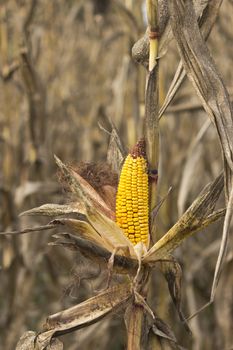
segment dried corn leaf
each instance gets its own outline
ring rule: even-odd
[[[131,284],[120,284],[120,285],[110,288],[103,292],[75,306],[55,314],[48,317],[44,328],[44,332],[38,335],[36,343],[42,348],[48,345],[53,337],[73,331],[87,326],[96,322],[110,313],[126,306],[130,299],[132,294],[132,288]]]
[[[161,107],[159,111],[159,119],[161,118],[168,107],[172,101],[181,85],[185,78],[186,74],[183,67],[182,62],[179,62],[179,63],[172,81],[162,106]]]
[[[52,224],[63,225],[67,227],[73,231],[75,233],[82,238],[90,241],[102,246],[109,250],[111,249],[111,246],[107,244],[95,230],[89,223],[84,221],[73,219],[68,219],[64,218],[66,219],[53,220]]]
[[[204,39],[207,40],[208,37],[216,20],[222,0],[213,1],[204,3],[200,2],[201,4],[195,3],[196,7],[195,9],[197,16],[201,15],[199,22],[202,34]],[[159,119],[160,119],[173,99],[176,93],[184,80],[186,73],[182,64],[182,61],[180,61],[177,68],[173,79],[171,83],[165,99],[163,104],[159,112]]]
[[[21,336],[16,346],[16,350],[34,350],[35,341],[37,334],[35,332],[31,331],[27,331]]]
[[[76,173],[71,169],[64,164],[56,157],[55,158],[57,164],[62,172],[63,176],[65,177],[65,181],[69,184],[71,191],[77,194],[85,207],[86,215],[90,223],[99,234],[106,243],[106,244],[111,246],[111,252],[117,248],[121,248],[124,254],[128,254],[129,251],[132,256],[135,256],[133,245],[131,243],[124,234],[122,230],[118,227],[116,223],[105,215],[100,212],[100,210],[106,214],[106,206],[104,209],[102,203],[100,206],[97,198],[98,194],[89,184]],[[111,212],[108,208],[108,214]],[[112,217],[112,214],[108,216]]]
[[[219,196],[223,188],[223,177],[221,174],[217,179],[207,186],[193,203],[187,210],[173,227],[150,249],[143,259],[144,262],[150,263],[164,258],[182,243],[186,238],[190,236],[197,231],[201,230],[208,225],[224,216],[225,212],[224,210],[219,211],[212,213],[213,210]]]
[[[62,173],[64,180],[69,187],[71,191],[76,195],[78,200],[86,209],[91,206],[95,207],[102,211],[105,215],[113,219],[114,219],[115,215],[106,204],[102,198],[88,182],[82,178],[79,174],[69,167],[65,165],[62,161],[55,156],[55,159],[58,166]]]
[[[171,23],[174,36],[177,42],[182,61],[187,74],[201,100],[203,106],[216,128],[217,133],[219,137],[221,146],[223,152],[225,183],[225,190],[226,198],[228,203],[224,223],[222,240],[216,265],[213,284],[212,287],[210,303],[213,301],[217,286],[220,276],[224,259],[226,254],[230,225],[233,213],[233,112],[231,102],[228,93],[216,68],[213,60],[203,39],[198,26],[195,11],[191,0],[187,0],[184,8],[182,0],[171,0],[169,4]]]
[[[187,158],[185,163],[180,185],[177,202],[178,206],[178,211],[179,215],[182,215],[184,211],[187,199],[189,195],[191,186],[192,185],[195,172],[196,169],[198,169],[198,165],[200,158],[202,154],[202,150],[203,148],[200,142],[203,138],[206,132],[211,124],[210,120],[206,120],[206,122],[202,126],[195,138],[191,144],[187,152]]]
[[[229,168],[233,171],[233,116],[232,108],[228,93],[218,73],[213,60],[204,41],[199,29],[195,12],[192,1],[188,0],[184,6],[182,0],[171,0],[169,4],[171,23],[174,36],[177,42],[179,51],[185,70],[197,93],[200,98],[204,108],[212,121],[215,125],[220,141],[224,156],[226,160],[225,165]],[[231,183],[227,183],[226,193],[228,198],[231,190]]]
[[[42,231],[46,230],[53,229],[56,227],[56,224],[46,224],[48,225],[44,225],[35,227],[27,228],[22,230],[10,231],[0,232],[0,235],[17,235],[29,233],[34,232]]]
[[[111,246],[111,251],[117,249],[121,250],[123,255],[128,256],[129,254],[133,257],[136,257],[135,251],[133,245],[116,223],[100,213],[92,207],[88,209],[87,217],[90,223],[100,235],[107,244]]]
[[[162,349],[170,350],[168,349],[175,350],[186,350],[181,346],[180,346],[174,334],[168,325],[161,319],[157,317],[156,317],[152,326],[149,333],[148,346],[149,349],[159,349],[164,350]]]
[[[169,255],[168,255],[166,260],[162,261],[158,263],[158,266],[162,272],[167,281],[168,285],[168,287],[171,297],[176,308],[181,321],[182,321],[187,331],[191,334],[191,331],[186,321],[182,311],[181,308],[181,288],[182,270],[179,264],[173,256]]]
[[[30,216],[34,216],[38,215],[45,216],[58,216],[62,215],[75,213],[76,214],[80,214],[84,215],[85,211],[81,203],[71,203],[66,205],[52,204],[45,204],[35,208],[25,211],[20,214],[20,216],[26,216],[24,215]]]
[[[63,345],[61,341],[57,339],[52,339],[50,343],[45,349],[44,345],[43,347],[38,347],[38,345],[35,349],[36,338],[37,340],[37,335],[35,332],[31,331],[26,331],[21,337],[16,346],[16,350],[36,350],[34,349],[41,350],[61,350],[63,349]]]
[[[81,253],[85,257],[106,268],[108,262],[111,256],[111,254],[108,250],[101,246],[92,242],[83,239],[69,233],[59,233],[52,236],[57,239],[55,240],[57,241],[49,243],[49,245],[61,246]],[[114,261],[113,270],[118,273],[129,274],[135,275],[135,273],[138,267],[138,261],[116,254],[114,257]]]

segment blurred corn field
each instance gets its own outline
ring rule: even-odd
[[[81,162],[106,162],[110,133],[114,123],[128,151],[142,135],[145,101],[146,70],[132,58],[132,47],[145,33],[147,26],[145,1],[121,0],[61,0],[57,1],[33,0],[9,0],[1,2],[0,13],[0,231],[18,231],[28,227],[36,227],[48,224],[46,219],[36,216],[18,216],[22,212],[45,203],[65,204],[70,198],[59,183],[54,154],[68,164],[76,165]],[[86,259],[73,251],[47,245],[56,229],[21,235],[0,235],[0,349],[14,350],[21,335],[28,330],[41,331],[47,316],[77,304],[91,297],[102,288],[107,277],[106,271],[101,273],[97,263],[90,267]],[[164,19],[168,18],[168,1],[159,0],[161,10],[160,31],[168,30],[166,45],[161,52],[159,76],[160,134],[159,200],[166,197],[157,217],[156,237],[161,237],[189,207],[202,189],[220,174],[223,168],[220,146],[215,127],[210,122],[192,85],[185,75],[177,92],[166,108],[166,97],[180,61],[180,57],[170,27]],[[152,276],[153,295],[149,295],[151,309],[172,328],[179,342],[184,348],[196,350],[208,349],[227,350],[233,349],[233,261],[232,250],[228,249],[214,303],[188,322],[194,336],[189,335],[180,322],[168,291],[166,282],[156,269]],[[182,307],[185,317],[191,315],[209,300],[216,261],[221,240],[223,221],[219,221],[184,242],[174,253],[182,268]],[[195,0],[194,4],[200,16],[207,5],[219,7],[218,15],[205,35],[212,56],[229,94],[231,103],[233,99],[233,45],[233,0],[217,1],[205,1]],[[126,335],[122,311],[116,311],[96,324],[60,337],[66,349],[125,349]],[[223,193],[218,202],[218,209],[225,206]],[[179,349],[165,345],[160,349]],[[229,247],[232,248],[232,233],[229,239]],[[137,50],[134,46],[134,57]]]

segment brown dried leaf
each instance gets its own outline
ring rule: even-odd
[[[207,2],[195,3],[195,10],[198,17],[201,14],[199,21],[200,28],[204,39],[207,40],[209,35],[216,20],[222,0],[215,0],[217,1]],[[173,99],[176,93],[184,80],[186,73],[182,64],[182,61],[180,61],[175,73],[174,77],[171,83],[165,99],[163,104],[159,112],[159,119],[160,119]]]
[[[37,215],[48,216],[58,216],[62,215],[75,213],[84,215],[85,213],[84,209],[81,204],[82,203],[71,203],[66,205],[52,204],[45,204],[41,206],[25,211],[20,214],[20,216],[26,216],[24,215],[31,216]]]
[[[64,218],[66,219],[61,219],[52,221],[52,224],[64,225],[70,229],[79,236],[84,239],[88,240],[105,248],[109,250],[111,249],[111,246],[104,241],[101,237],[89,223],[84,221],[73,219],[68,219]]]
[[[28,233],[42,231],[52,229],[53,229],[57,226],[54,224],[46,224],[48,225],[44,225],[30,228],[22,229],[24,230],[10,231],[0,232],[0,235],[18,235]]]
[[[64,164],[55,156],[56,162],[64,176],[65,180],[70,187],[71,191],[77,194],[79,198],[85,206],[86,215],[90,223],[99,234],[106,243],[106,244],[111,246],[111,252],[117,248],[121,248],[123,254],[127,255],[130,251],[131,256],[135,256],[135,252],[132,244],[127,238],[123,232],[116,223],[112,220],[114,215],[110,209],[106,205],[96,191],[80,176],[71,169]],[[104,214],[100,213],[103,212]]]
[[[118,182],[118,176],[116,172],[112,170],[109,164],[105,162],[100,162],[96,163],[92,162],[81,162],[76,166],[72,169],[76,172],[94,188],[94,189],[101,197],[110,209],[115,212],[115,208],[116,194]]]
[[[207,46],[203,39],[198,26],[195,12],[192,0],[187,0],[184,7],[182,0],[172,0],[169,2],[170,16],[174,36],[177,42],[182,61],[187,74],[201,100],[203,106],[211,120],[215,126],[220,142],[223,154],[225,182],[225,191],[227,203],[226,213],[224,222],[222,240],[215,270],[214,279],[212,287],[210,304],[213,300],[222,269],[222,265],[226,254],[230,225],[233,213],[233,111],[229,95],[216,68]]]
[[[54,242],[48,244],[50,245],[61,246],[81,253],[85,257],[106,268],[108,262],[112,254],[108,250],[101,246],[92,242],[80,238],[74,235],[67,233],[60,233],[52,236],[57,240]],[[129,274],[135,275],[135,273],[138,267],[138,261],[116,254],[114,257],[114,262],[113,269],[116,273]]]
[[[27,331],[21,336],[16,346],[16,350],[33,350],[35,349],[34,345],[37,334],[35,332],[31,331]]]
[[[105,215],[113,219],[114,219],[115,215],[110,208],[109,208],[101,197],[89,183],[85,180],[76,172],[71,168],[67,166],[59,159],[55,156],[56,162],[62,174],[64,180],[69,187],[71,191],[76,195],[78,200],[86,209],[91,206],[98,208],[98,210],[102,211]]]
[[[181,346],[179,345],[177,340],[173,332],[167,324],[161,319],[157,317],[156,317],[151,327],[149,334],[149,341],[148,348],[152,350],[153,349],[159,349],[164,350],[162,349],[170,350],[168,349],[175,350],[186,350]]]
[[[179,52],[186,72],[196,91],[201,100],[204,108],[212,121],[215,125],[219,137],[225,160],[225,165],[229,170],[224,172],[230,176],[231,181],[227,183],[226,193],[228,199],[231,189],[232,176],[229,172],[230,168],[233,172],[233,114],[230,99],[227,91],[218,73],[213,60],[204,41],[199,29],[197,21],[197,17],[194,9],[192,1],[188,0],[184,6],[182,0],[173,0],[169,2],[170,16],[173,33],[178,45]]]
[[[206,132],[211,124],[210,120],[206,120],[206,121],[202,126],[193,141],[190,145],[187,151],[187,155],[182,174],[178,196],[177,202],[179,215],[182,215],[184,211],[187,199],[189,195],[191,186],[193,182],[194,178],[193,174],[196,174],[195,170],[198,169],[198,165],[200,158],[202,154],[203,148],[200,142],[203,138]]]
[[[219,177],[204,189],[198,197],[171,229],[153,246],[143,258],[143,261],[149,263],[149,264],[164,258],[169,254],[183,242],[186,238],[190,236],[197,231],[199,231],[213,222],[224,216],[225,210],[218,211],[213,213],[212,212],[219,196],[223,188],[223,175],[220,175]]]
[[[174,304],[176,308],[181,321],[183,322],[185,327],[187,331],[191,334],[191,331],[186,321],[182,311],[181,308],[181,288],[182,270],[179,264],[173,256],[169,255],[168,255],[166,260],[159,262],[158,265],[163,274],[167,281],[170,294]]]
[[[41,347],[46,346],[51,342],[52,337],[71,332],[89,325],[96,322],[110,313],[115,311],[123,307],[125,307],[130,300],[132,293],[132,288],[131,284],[120,284],[120,285],[110,288],[103,292],[75,306],[57,313],[48,317],[44,327],[45,331],[37,336],[37,344]]]
[[[92,207],[93,208],[88,208],[88,212],[87,215],[88,219],[91,224],[100,235],[107,245],[111,245],[111,252],[117,248],[118,248],[122,251],[122,255],[128,256],[129,254],[133,257],[136,257],[135,251],[133,246],[130,240],[126,236],[116,223],[100,213]]]
[[[50,343],[45,347],[43,346],[41,347],[37,345],[35,349],[36,338],[37,340],[37,335],[35,332],[31,331],[26,331],[21,337],[16,346],[16,350],[59,350],[63,350],[63,345],[61,341],[57,339],[52,339]]]

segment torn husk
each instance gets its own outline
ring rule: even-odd
[[[48,317],[45,325],[44,326],[44,331],[38,335],[36,342],[40,348],[46,347],[54,336],[56,336],[71,332],[76,329],[79,329],[96,322],[110,313],[115,311],[126,305],[130,300],[132,293],[132,286],[128,282],[108,289],[105,291],[77,305]]]

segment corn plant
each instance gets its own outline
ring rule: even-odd
[[[15,232],[8,232],[8,234],[21,234],[34,231],[58,228],[65,228],[68,232],[55,234],[52,245],[57,245],[82,253],[92,264],[97,264],[109,273],[105,288],[94,296],[77,305],[47,317],[43,330],[38,334],[29,331],[22,336],[17,346],[18,350],[25,348],[32,349],[60,349],[63,345],[56,339],[60,335],[71,332],[97,322],[105,316],[118,310],[124,311],[127,334],[127,350],[148,349],[181,348],[172,330],[147,303],[151,272],[157,267],[161,270],[167,281],[171,297],[175,305],[183,327],[190,332],[187,320],[181,309],[181,267],[171,253],[187,238],[225,216],[222,240],[215,272],[210,301],[208,305],[213,301],[227,247],[227,242],[233,205],[232,174],[233,128],[232,109],[227,92],[217,72],[204,40],[209,35],[222,1],[207,2],[203,5],[198,2],[195,9],[192,1],[171,0],[168,5],[169,15],[159,11],[157,0],[147,0],[148,29],[144,37],[137,42],[133,49],[133,58],[147,68],[147,78],[145,98],[145,119],[142,137],[126,156],[125,149],[116,129],[112,124],[107,164],[102,173],[103,181],[99,189],[87,173],[63,163],[59,158],[55,157],[62,183],[72,194],[73,201],[65,205],[48,204],[26,211],[21,215],[41,215],[58,217],[47,225]],[[181,217],[159,240],[156,236],[156,219],[163,201],[158,202],[157,197],[159,158],[159,121],[186,74],[191,81],[207,114],[216,128],[222,149],[224,170],[212,183],[208,184]],[[173,34],[180,53],[181,61],[163,106],[158,110],[158,84],[159,62]],[[226,208],[215,210],[216,203],[222,191],[225,183]],[[114,180],[119,173],[118,185],[114,181],[106,183],[104,181],[110,173]],[[98,166],[93,166],[92,173],[98,177]],[[165,24],[163,31],[159,30],[162,20]],[[113,276],[119,276],[115,281]]]

